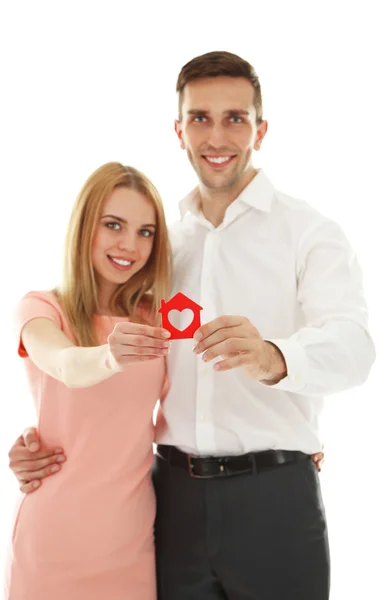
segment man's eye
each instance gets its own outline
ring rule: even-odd
[[[193,120],[195,121],[193,122],[198,122],[198,123],[207,121],[205,116],[195,116]]]
[[[106,227],[108,227],[110,229],[116,230],[120,230],[120,224],[116,222],[108,222],[107,224],[106,222]]]
[[[146,229],[141,229],[140,232],[141,236],[146,237],[152,237],[154,234],[154,232],[150,230]]]
[[[237,116],[233,116],[229,119],[233,122],[236,123],[242,123],[243,121],[241,117]]]

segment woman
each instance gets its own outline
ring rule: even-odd
[[[19,355],[26,358],[25,364],[38,415],[40,437],[45,446],[61,444],[66,450],[68,459],[60,478],[53,478],[36,494],[25,495],[14,528],[8,600],[70,600],[129,600],[153,600],[155,596],[155,568],[153,530],[155,499],[150,474],[153,457],[153,409],[162,395],[165,378],[165,357],[169,349],[168,332],[154,325],[160,300],[169,294],[170,258],[168,235],[160,196],[149,180],[135,169],[110,162],[98,169],[86,182],[74,206],[66,237],[64,277],[61,286],[53,292],[30,292],[17,306],[16,318],[19,340]]]
[[[74,208],[67,237],[65,272],[62,286],[53,293],[30,293],[20,302],[16,319],[20,343],[19,354],[28,358],[25,362],[39,416],[39,434],[44,448],[64,447],[68,455],[59,478],[49,478],[37,495],[29,493],[25,496],[14,531],[9,600],[83,599],[110,600],[133,599],[152,600],[155,596],[153,529],[155,507],[150,475],[153,436],[152,413],[158,397],[162,398],[165,373],[164,358],[168,350],[164,329],[153,326],[160,299],[168,295],[170,272],[169,245],[161,201],[153,185],[136,170],[111,162],[97,170],[86,183]],[[10,451],[10,466],[21,482],[21,491],[30,492],[57,459],[65,458],[53,451],[30,453],[20,437]],[[39,464],[39,472],[28,472],[31,464]],[[318,468],[322,457],[320,453],[314,457]]]

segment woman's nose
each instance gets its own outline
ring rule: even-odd
[[[127,233],[126,235],[121,236],[121,237],[118,242],[118,248],[123,251],[130,252],[133,254],[137,252],[137,238],[135,234],[131,234]]]

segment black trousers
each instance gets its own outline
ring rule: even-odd
[[[258,473],[215,479],[194,479],[182,468],[170,465],[158,456],[152,469],[157,499],[157,514],[155,527],[158,594],[158,600],[328,600],[330,567],[326,520],[316,468],[310,459],[291,464],[274,467]]]

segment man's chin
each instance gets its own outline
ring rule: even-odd
[[[214,177],[204,176],[204,174],[199,174],[199,178],[203,185],[207,188],[211,190],[225,190],[229,189],[234,186],[237,180],[237,177],[216,176]]]

